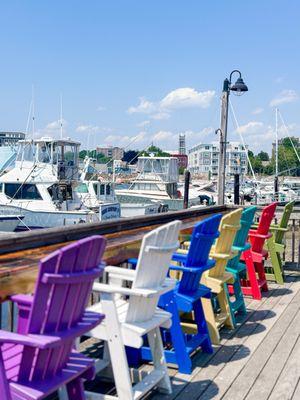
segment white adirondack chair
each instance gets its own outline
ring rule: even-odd
[[[173,289],[175,284],[174,280],[166,277],[173,252],[178,249],[178,237],[181,221],[174,221],[158,228],[145,235],[142,242],[138,260],[136,270],[131,270],[123,268],[109,266],[105,268],[109,279],[108,284],[94,283],[93,290],[100,293],[100,302],[90,307],[94,312],[105,313],[105,320],[90,332],[89,336],[105,341],[105,349],[103,359],[98,363],[97,372],[111,363],[116,388],[117,396],[86,392],[86,398],[90,400],[106,399],[135,400],[139,399],[156,386],[161,391],[171,393],[171,387],[166,365],[160,331],[160,327],[170,328],[171,322],[171,314],[158,308],[157,307],[159,296]],[[125,351],[125,346],[140,348],[143,344],[143,335],[147,335],[153,358],[153,370],[140,381],[133,386],[130,376],[130,372]],[[131,289],[121,285],[126,281],[132,282]]]

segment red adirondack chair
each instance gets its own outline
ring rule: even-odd
[[[84,400],[83,379],[92,379],[94,375],[93,361],[74,350],[74,344],[76,339],[96,326],[104,317],[103,315],[85,311],[94,280],[102,274],[103,268],[101,261],[105,246],[105,239],[100,236],[94,236],[79,241],[53,253],[40,262],[38,278],[33,296],[17,295],[11,298],[19,305],[18,334],[0,330],[0,398],[4,400],[29,400],[42,399],[57,390],[60,386],[66,385],[69,399]]]
[[[252,296],[255,299],[261,299],[262,296],[261,291],[268,291],[268,287],[264,267],[264,263],[268,256],[268,251],[264,249],[264,245],[267,239],[273,236],[269,231],[270,226],[276,210],[277,203],[274,202],[265,207],[262,211],[257,228],[249,230],[248,239],[251,245],[251,248],[243,252],[241,259],[245,262],[247,271],[247,277],[241,279],[242,288],[243,294]]]

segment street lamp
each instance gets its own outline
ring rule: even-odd
[[[221,114],[221,128],[217,129],[215,133],[220,133],[220,151],[219,156],[218,179],[218,205],[224,205],[225,195],[225,189],[226,167],[226,153],[227,137],[228,115],[228,104],[230,91],[239,96],[248,91],[248,87],[244,82],[242,78],[240,70],[233,70],[228,78],[225,79],[223,85],[222,99]],[[235,83],[232,85],[232,76],[236,73],[239,75]]]

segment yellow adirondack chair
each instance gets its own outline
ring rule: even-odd
[[[240,227],[240,221],[243,209],[241,208],[227,214],[222,218],[219,229],[220,235],[215,244],[212,248],[210,254],[210,258],[216,259],[216,266],[203,274],[201,283],[207,286],[211,289],[213,295],[217,300],[219,306],[220,312],[215,313],[211,299],[202,298],[202,302],[206,321],[207,321],[211,340],[213,344],[219,344],[220,338],[219,329],[224,325],[233,329],[234,325],[229,304],[229,299],[227,283],[234,283],[234,277],[232,273],[226,271],[227,261],[236,256],[236,252],[232,248],[235,236]],[[191,320],[191,316],[183,315],[185,320],[183,324],[187,330],[193,332],[193,324]],[[177,252],[182,253],[186,253],[190,242],[186,240],[183,244],[183,249],[178,249]]]
[[[207,320],[211,339],[214,344],[218,344],[220,340],[219,329],[224,325],[233,329],[234,325],[229,304],[229,298],[227,284],[234,282],[234,275],[226,270],[227,261],[236,256],[236,252],[232,250],[233,243],[237,232],[240,228],[240,221],[243,209],[240,208],[224,216],[221,221],[219,229],[220,231],[220,235],[212,249],[209,256],[217,261],[215,267],[207,271],[202,278],[201,282],[210,288],[214,297],[216,298],[219,306],[219,312],[214,312],[210,299],[203,299],[203,306],[206,319]]]

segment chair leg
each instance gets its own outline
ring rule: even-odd
[[[234,324],[232,319],[231,310],[229,305],[228,296],[226,293],[226,289],[225,288],[226,284],[223,284],[222,290],[221,291],[217,296],[219,304],[222,314],[228,315],[227,316],[224,325],[232,329],[234,329]]]
[[[250,290],[251,294],[254,299],[261,300],[262,297],[260,287],[259,287],[256,275],[255,267],[250,250],[248,250],[244,252],[244,257],[247,270],[247,274],[249,279],[250,286]],[[248,294],[249,294],[249,290],[247,290],[248,288],[243,289],[245,288],[242,287],[242,289],[243,293]]]
[[[196,302],[195,301],[194,307],[195,323],[196,321],[198,334],[200,341],[204,335],[208,337],[201,343],[202,351],[209,353],[213,353],[213,350],[211,341],[207,324],[205,317],[203,308],[201,300],[200,300]]]
[[[73,399],[80,400],[85,400],[85,396],[84,391],[83,380],[80,378],[78,378],[70,382],[66,385],[68,394],[69,400]]]
[[[204,313],[208,328],[210,337],[212,343],[216,345],[220,343],[220,336],[218,328],[216,322],[211,300],[210,298],[203,298],[205,297],[201,298]]]
[[[167,369],[167,367],[165,359],[163,346],[159,326],[148,333],[147,336],[152,355],[153,360],[154,368],[163,372],[163,378],[158,382],[157,386],[159,390],[165,393],[171,394],[172,392],[171,384]],[[120,397],[120,399],[125,399],[125,397]]]
[[[107,340],[110,356],[116,389],[119,399],[124,399],[129,400],[133,399],[133,392],[128,363],[121,333],[116,307],[113,299],[113,295],[109,294],[102,294],[102,300],[103,311],[106,315],[107,327],[106,334],[107,332]]]
[[[267,240],[267,247],[269,252],[272,265],[275,279],[278,284],[284,284],[280,260],[280,256],[276,251],[275,245],[274,242],[273,237],[272,237]]]
[[[167,299],[164,303],[164,309],[172,314],[172,324],[170,328],[170,332],[172,344],[174,350],[179,372],[187,374],[190,374],[192,369],[192,363],[189,355],[186,348],[186,344],[182,327],[180,323],[180,319],[176,302],[176,301],[172,292],[172,297]],[[168,361],[168,356],[166,355],[167,363]],[[165,297],[165,295],[161,297]]]
[[[0,345],[0,385],[1,397],[4,396],[2,397],[6,400],[10,400],[12,399],[11,396],[8,382],[6,378],[6,374],[4,364],[2,354],[2,350]]]

